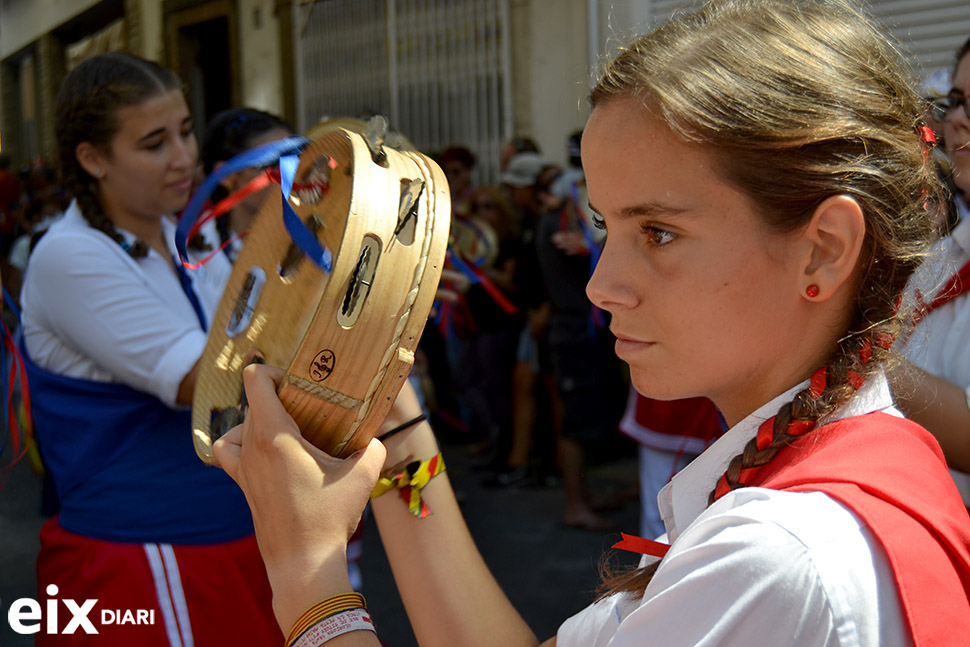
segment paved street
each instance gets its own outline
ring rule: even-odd
[[[590,602],[598,580],[598,564],[604,549],[620,538],[618,533],[593,533],[564,527],[560,521],[563,498],[561,488],[484,489],[481,484],[484,473],[472,470],[463,444],[444,448],[450,476],[463,499],[463,510],[480,549],[501,585],[541,640],[552,636],[561,621]],[[21,597],[35,597],[34,561],[38,547],[37,532],[43,520],[39,516],[39,481],[24,462],[20,463],[0,497],[0,647],[25,647],[34,643],[30,638],[14,634],[6,621],[9,602]],[[389,647],[416,647],[394,584],[372,519],[367,520],[362,568],[365,593],[384,643]],[[596,491],[617,492],[628,488],[635,480],[636,464],[632,458],[600,464],[590,470],[590,480]],[[620,509],[606,514],[624,530],[637,533],[638,515],[636,501],[627,501]],[[628,562],[633,558],[622,554],[618,557]]]

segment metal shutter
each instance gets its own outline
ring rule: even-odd
[[[313,3],[309,17],[303,16],[297,29],[300,123],[305,129],[324,116],[358,117],[378,113],[388,116],[392,126],[425,151],[438,152],[451,145],[465,145],[477,156],[476,182],[494,181],[502,143],[511,135],[511,121],[508,19],[508,0],[333,0]]]
[[[870,13],[886,24],[910,55],[910,61],[923,77],[940,68],[952,65],[954,53],[960,45],[970,37],[970,0],[870,0],[869,7]],[[654,0],[651,4],[651,13],[653,24],[658,24],[668,19],[674,10],[699,6],[702,2],[698,0]]]

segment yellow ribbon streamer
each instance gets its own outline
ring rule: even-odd
[[[421,491],[431,479],[446,470],[441,452],[424,462],[414,461],[409,463],[399,472],[392,477],[380,477],[370,497],[375,499],[393,489],[397,489],[413,515],[418,518],[424,518],[432,514],[426,503],[421,499]]]

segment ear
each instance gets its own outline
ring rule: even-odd
[[[105,155],[95,146],[91,142],[83,141],[77,145],[75,152],[75,156],[78,162],[81,166],[89,175],[97,180],[103,178],[107,160]]]
[[[860,206],[854,198],[846,195],[837,195],[826,199],[816,209],[802,236],[805,244],[804,271],[804,283],[801,287],[803,297],[815,301],[826,301],[851,279],[862,251],[866,230],[865,219]],[[817,295],[809,296],[805,292],[812,284],[818,288]]]

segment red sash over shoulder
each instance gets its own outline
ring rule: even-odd
[[[821,491],[842,503],[866,523],[885,550],[898,585],[903,611],[916,646],[964,645],[970,643],[970,518],[948,473],[938,443],[926,430],[911,421],[878,412],[828,423],[781,451],[770,463],[753,471],[748,485],[788,491]]]

